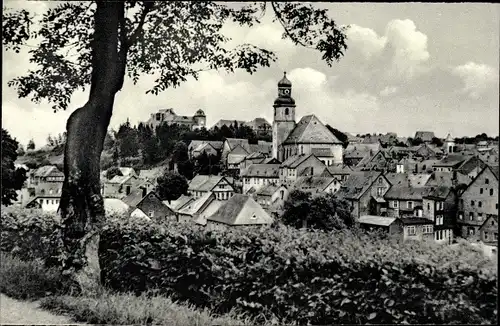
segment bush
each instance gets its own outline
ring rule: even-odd
[[[42,259],[48,267],[59,265],[59,243],[60,236],[59,232],[60,226],[60,217],[54,214],[45,213],[40,210],[32,209],[22,209],[15,207],[2,207],[1,220],[2,228],[1,232],[0,247],[1,251],[10,253],[14,256],[24,261],[29,261],[37,259]]]
[[[133,291],[138,294],[153,289],[172,296],[176,300],[186,300],[200,307],[208,307],[221,314],[236,308],[256,318],[271,318],[275,315],[281,323],[295,321],[300,324],[379,323],[471,323],[492,322],[496,320],[497,273],[496,264],[465,245],[451,247],[413,243],[399,243],[393,240],[373,239],[365,235],[346,232],[311,232],[282,227],[243,231],[234,229],[210,231],[194,225],[180,224],[153,225],[145,223],[116,221],[108,224],[101,236],[99,255],[102,277],[108,287],[122,291]]]
[[[50,294],[60,293],[64,287],[60,271],[54,268],[46,268],[41,261],[37,260],[29,261],[23,261],[7,253],[0,252],[1,263],[0,266],[0,292],[12,297],[19,299],[38,299],[46,296]]]

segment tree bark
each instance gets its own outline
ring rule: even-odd
[[[125,59],[119,51],[119,31],[124,15],[124,4],[120,1],[109,2],[98,1],[95,16],[94,29],[91,88],[88,102],[82,107],[72,113],[67,122],[67,139],[65,148],[64,163],[65,180],[63,186],[61,199],[62,237],[64,254],[63,265],[63,273],[74,280],[76,275],[88,264],[88,242],[95,243],[94,236],[98,234],[105,215],[103,199],[100,190],[100,159],[103,148],[104,141],[112,114],[115,94],[122,88],[125,69]]]

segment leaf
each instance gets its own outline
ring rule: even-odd
[[[342,306],[345,304],[352,302],[349,298],[344,298],[341,303],[341,307]]]
[[[377,315],[377,313],[376,312],[372,312],[368,317],[368,320],[373,320]]]

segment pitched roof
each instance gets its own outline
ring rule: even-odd
[[[191,202],[195,200],[196,199],[192,196],[186,195],[181,195],[178,199],[171,201],[169,205],[168,201],[163,201],[162,203],[168,207],[175,211],[182,208],[182,207]]]
[[[482,225],[481,224],[480,230],[482,229],[486,226],[491,223],[492,220],[496,222],[496,225],[498,225],[498,215],[490,214],[488,214],[485,220]]]
[[[157,179],[158,177],[162,176],[165,170],[165,168],[164,166],[161,166],[157,167],[149,169],[144,169],[139,171],[139,178],[148,180],[153,181]]]
[[[285,167],[290,168],[295,168],[312,156],[316,158],[317,159],[313,154],[305,155],[307,154],[299,154],[301,155],[296,155],[288,157],[285,161],[281,163],[280,167],[283,168]]]
[[[438,186],[430,191],[427,195],[423,196],[423,198],[446,199],[447,197],[451,191],[451,187],[447,186]]]
[[[457,165],[468,159],[468,157],[463,155],[451,154],[450,154],[439,162],[434,164],[433,166],[436,167],[452,167]]]
[[[135,174],[135,170],[133,168],[129,167],[119,167],[119,169],[121,172],[123,176],[133,175]]]
[[[122,184],[135,176],[131,175],[126,175],[122,176],[116,175],[111,180],[107,181],[107,183],[116,184]]]
[[[394,186],[389,189],[384,196],[385,199],[413,200],[422,200],[424,196],[426,196],[430,193],[431,189],[430,187],[423,187],[419,188],[404,186]]]
[[[249,196],[239,194],[235,194],[220,207],[214,214],[207,218],[207,220],[230,225],[249,225],[270,224],[273,220],[266,211]]]
[[[122,200],[114,198],[105,198],[104,201],[104,206],[106,213],[110,214],[113,213],[123,213],[128,211],[130,207],[125,203]]]
[[[259,188],[259,190],[255,193],[259,196],[271,196],[282,186],[280,186],[273,184],[268,184]]]
[[[47,166],[43,166],[35,170],[33,174],[37,177],[46,177],[51,174],[53,173],[60,176],[63,176],[64,174],[63,172],[59,171],[57,167],[53,165],[45,165]]]
[[[355,143],[353,144],[349,144],[344,151],[345,153],[356,152],[354,151],[361,152],[359,153],[363,152],[365,153],[361,155],[363,156],[368,152],[370,152],[370,150],[374,152],[378,151],[381,147],[380,143],[363,144],[361,143]]]
[[[307,176],[298,177],[296,181],[293,186],[294,188],[302,190],[311,190],[324,191],[330,184],[338,182],[334,177],[329,177]]]
[[[206,206],[203,210],[198,212],[198,217],[193,221],[197,224],[204,225],[206,225],[207,221],[205,217],[213,215],[225,202],[226,201],[216,200],[211,200]]]
[[[348,175],[352,173],[353,171],[353,169],[346,165],[342,164],[333,164],[335,165],[327,166],[325,170],[326,171],[331,175]]]
[[[424,141],[431,141],[434,136],[435,138],[434,132],[426,131],[417,131],[414,138],[419,138]]]
[[[480,158],[474,156],[467,159],[458,167],[457,172],[461,173],[462,174],[467,175],[475,169],[479,167],[481,169],[485,167],[486,163],[481,160]]]
[[[302,117],[302,118],[287,138],[283,144],[308,143],[335,144],[342,144],[324,124],[313,114]]]
[[[490,169],[494,175],[497,179],[498,181],[499,177],[499,166],[497,165],[495,166],[490,166]]]
[[[263,177],[278,178],[279,176],[279,171],[280,165],[278,164],[253,164],[249,166],[243,171],[242,171],[241,175],[245,177]]]
[[[226,141],[231,151],[233,149],[238,145],[239,145],[245,149],[245,150],[249,149],[248,144],[249,146],[248,139],[229,138],[226,138],[225,142]]]
[[[144,198],[142,189],[138,189],[140,190],[135,190],[130,193],[129,195],[122,199],[122,201],[126,204],[131,207],[136,207],[142,200]]]
[[[215,200],[215,196],[212,192],[207,192],[200,197],[191,202],[190,202],[185,205],[180,209],[178,211],[179,214],[189,215],[193,215],[199,213],[200,211],[204,206],[205,205],[209,203],[209,201]]]
[[[385,176],[392,186],[409,186],[417,188],[425,187],[427,182],[431,178],[431,174],[420,174],[398,173],[387,173],[383,176]]]
[[[388,217],[369,215],[359,216],[359,223],[364,224],[382,226],[389,226],[397,220],[397,218],[393,217]]]
[[[270,155],[272,152],[272,142],[269,142],[259,141],[258,144],[248,144],[248,151],[251,152],[258,152],[263,153],[267,155]]]
[[[452,179],[453,175],[448,172],[437,172],[437,171],[432,173],[426,183],[426,186],[435,186],[433,187],[441,186],[445,186],[450,187],[454,184]]]
[[[367,190],[373,183],[377,178],[377,177],[383,173],[376,171],[356,171],[351,174],[337,192],[337,196],[348,199],[359,199]]]
[[[196,175],[190,182],[188,188],[188,190],[193,191],[210,191],[223,179],[227,181],[224,176],[206,175]]]
[[[312,148],[311,151],[311,153],[318,157],[332,157],[333,155],[333,153],[331,149],[329,148]]]
[[[245,156],[249,154],[249,153],[245,148],[238,144],[234,147],[232,149],[229,153],[229,155],[245,155]]]

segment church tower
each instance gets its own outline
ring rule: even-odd
[[[283,155],[282,144],[293,130],[296,126],[295,119],[295,102],[291,95],[292,83],[286,77],[286,71],[283,78],[278,83],[278,98],[274,101],[273,138],[273,157],[283,162]]]

